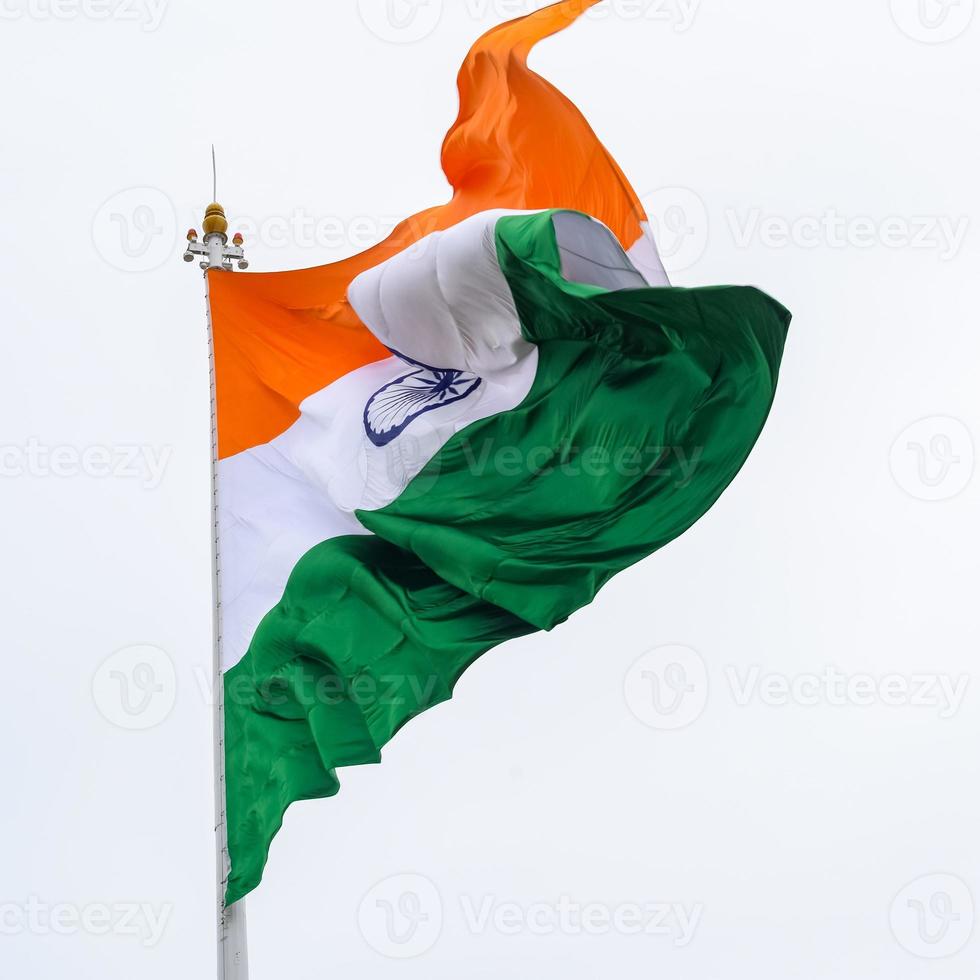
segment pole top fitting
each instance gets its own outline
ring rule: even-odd
[[[240,233],[236,233],[229,246],[227,233],[229,224],[222,206],[215,201],[207,206],[203,223],[203,242],[198,241],[197,232],[192,229],[188,232],[187,239],[188,244],[182,258],[187,262],[192,262],[196,258],[200,259],[200,267],[205,270],[216,268],[226,271],[231,271],[235,265],[241,270],[248,269],[248,262],[245,258],[243,249],[244,239]]]
[[[242,234],[236,233],[229,247],[227,234],[229,225],[223,206],[213,199],[206,209],[202,227],[204,237],[202,242],[198,243],[196,230],[191,229],[187,236],[188,244],[182,258],[187,262],[192,262],[196,257],[201,260],[199,264],[203,270],[216,269],[231,271],[236,262],[239,269],[244,270],[248,268],[248,262],[244,256]],[[217,197],[217,184],[214,148],[212,144],[213,197]]]

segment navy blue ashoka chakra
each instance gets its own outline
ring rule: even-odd
[[[441,408],[466,398],[479,388],[483,380],[475,374],[461,370],[429,367],[400,354],[396,356],[415,366],[412,370],[386,384],[371,396],[365,407],[363,419],[366,433],[373,444],[381,448],[396,439],[412,421],[427,412]]]

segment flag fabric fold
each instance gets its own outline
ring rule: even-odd
[[[232,904],[259,884],[271,843],[291,802],[336,794],[340,767],[379,762],[382,748],[410,718],[450,697],[458,677],[478,656],[500,643],[560,623],[593,599],[609,578],[676,538],[704,514],[734,478],[757,440],[772,403],[790,315],[777,301],[750,287],[670,288],[656,255],[645,216],[623,175],[572,104],[526,67],[534,42],[559,30],[591,3],[565,1],[489,32],[475,45],[460,73],[461,112],[443,147],[443,164],[454,187],[453,202],[401,225],[387,243],[336,266],[274,275],[208,274],[215,336],[219,439],[218,514],[221,555],[227,811],[231,872],[225,901]]]
[[[563,29],[600,0],[566,0],[488,31],[470,50],[459,73],[460,111],[443,144],[442,163],[453,190],[452,200],[406,219],[381,244],[341,262],[292,272],[223,276],[216,272],[210,276],[217,384],[222,401],[218,415],[218,452],[222,459],[271,440],[298,419],[301,401],[352,370],[386,355],[382,346],[361,323],[347,301],[346,288],[359,273],[376,266],[432,232],[453,226],[468,216],[493,208],[532,209],[563,207],[589,213],[610,227],[652,284],[667,284],[642,204],[579,110],[557,88],[527,68],[527,57],[536,42]]]

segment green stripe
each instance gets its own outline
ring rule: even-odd
[[[771,404],[790,314],[777,303],[753,288],[603,290],[563,281],[551,213],[503,218],[497,225],[498,257],[516,301],[524,336],[538,347],[538,368],[531,391],[519,407],[469,426],[452,438],[397,500],[380,511],[357,513],[375,538],[353,537],[328,540],[300,559],[279,605],[265,617],[243,661],[226,675],[226,726],[229,841],[233,867],[226,900],[232,903],[258,885],[272,839],[290,802],[337,793],[336,767],[378,762],[380,749],[409,718],[450,696],[455,681],[474,659],[491,647],[537,628],[551,628],[588,603],[611,576],[665,545],[701,517],[732,480],[757,439]]]
[[[531,627],[507,613],[444,582],[414,556],[392,544],[366,535],[330,539],[308,552],[291,574],[283,600],[263,620],[244,659],[226,675],[226,776],[229,841],[233,870],[225,899],[230,905],[259,884],[271,841],[279,828],[286,808],[294,801],[335,795],[339,788],[335,767],[380,762],[380,749],[412,716],[449,698],[458,677],[480,654],[506,640],[531,632]]]

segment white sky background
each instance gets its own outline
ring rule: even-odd
[[[787,4],[776,0],[606,0],[609,9],[541,46],[531,63],[576,101],[648,203],[676,284],[756,283],[796,313],[773,416],[749,464],[715,509],[685,537],[618,579],[566,626],[492,651],[462,680],[455,700],[410,724],[387,750],[383,766],[344,772],[340,797],[295,806],[275,844],[265,883],[248,903],[253,978],[441,978],[966,980],[977,976],[980,941],[970,894],[980,902],[980,682],[976,679],[979,497],[972,443],[980,434],[976,276],[980,237],[978,24],[970,0],[951,6],[913,0]],[[198,682],[210,667],[208,379],[200,272],[180,261],[182,235],[210,199],[210,142],[218,146],[219,193],[257,271],[323,264],[369,245],[397,219],[447,198],[437,150],[456,110],[455,72],[473,38],[494,23],[539,5],[482,0],[427,0],[399,31],[382,0],[323,4],[125,0],[0,0],[2,295],[0,431],[4,691],[0,722],[5,790],[0,808],[0,973],[5,979],[207,977],[213,975],[211,714]],[[147,662],[156,672],[143,715],[124,712],[118,673]],[[664,911],[661,934],[634,934],[633,908]],[[650,679],[679,686],[679,708],[657,711]],[[590,907],[588,928],[561,918],[568,905]],[[832,666],[851,693],[840,703],[824,672]],[[679,649],[630,669],[643,653],[668,645]]]

